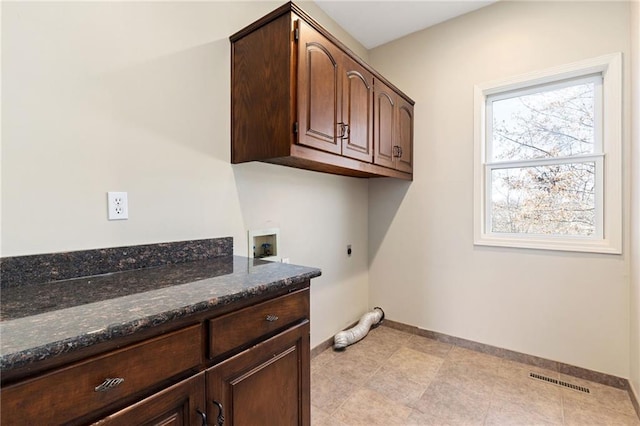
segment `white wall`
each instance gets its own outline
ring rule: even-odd
[[[622,50],[624,57],[625,91],[629,91],[629,2],[500,2],[370,51],[370,63],[415,100],[415,180],[409,187],[390,180],[371,181],[369,198],[370,304],[382,306],[390,319],[431,330],[623,377],[629,377],[630,336],[629,277],[629,185],[628,155],[625,161],[624,252],[622,256],[481,247],[473,246],[473,85]],[[629,98],[625,95],[625,152],[629,153]]]
[[[2,3],[2,256],[9,256],[227,236],[234,236],[235,254],[247,255],[247,230],[277,227],[281,230],[280,252],[294,263],[321,267],[324,275],[312,281],[312,346],[333,335],[368,308],[367,233],[368,181],[257,163],[230,165],[230,45],[227,37],[284,2],[229,2],[83,2]],[[128,191],[130,220],[109,222],[106,217],[106,191]],[[302,6],[366,59],[367,51],[344,33],[312,3]],[[353,244],[353,257],[346,257],[346,244]]]
[[[630,349],[630,381],[637,400],[640,400],[640,1],[636,0],[632,3],[631,24],[632,33],[631,42],[632,62],[631,67],[632,77],[632,121],[631,150],[632,158],[631,163],[632,174],[631,183],[632,196],[631,211],[632,223],[631,242],[632,246],[631,273],[631,289],[630,302],[631,306]]]

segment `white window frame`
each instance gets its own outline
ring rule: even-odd
[[[622,247],[622,53],[616,53],[497,81],[492,81],[474,86],[474,244],[479,245],[585,252],[621,254]],[[488,131],[487,116],[487,98],[504,93],[525,90],[534,86],[554,84],[594,75],[602,75],[602,115],[601,151],[593,154],[573,157],[578,161],[590,160],[597,163],[596,191],[596,235],[590,237],[576,236],[509,234],[491,232],[489,212],[490,204],[490,182],[491,170],[538,164],[538,160],[511,161],[502,163],[490,161],[487,140]],[[556,160],[568,164],[567,158]],[[547,163],[556,161],[551,158]]]

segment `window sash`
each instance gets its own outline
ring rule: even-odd
[[[582,76],[555,80],[550,82],[535,84],[529,84],[525,81],[522,85],[505,90],[501,90],[486,96],[487,101],[495,101],[519,97],[542,92],[556,90],[572,86],[591,82],[597,85],[601,85],[603,79],[601,71]]]
[[[575,78],[575,77],[549,83],[524,85],[520,87],[487,95],[485,101],[485,116],[486,120],[485,127],[486,131],[485,140],[485,161],[490,162],[499,162],[493,159],[493,103],[497,101],[519,97],[551,91],[587,83],[594,83],[594,141],[593,154],[603,153],[603,93],[602,89],[603,81],[603,73],[599,73]],[[517,160],[501,160],[504,161],[519,161]]]
[[[504,161],[485,165],[484,178],[484,203],[485,209],[484,216],[485,220],[483,233],[500,238],[520,238],[524,240],[542,239],[587,240],[602,240],[604,236],[604,154],[595,154],[570,157],[530,160],[524,160],[509,162]],[[491,187],[492,181],[492,174],[493,170],[514,169],[542,166],[574,164],[595,163],[595,174],[594,181],[595,185],[594,220],[594,233],[588,236],[572,235],[515,233],[497,232],[492,231],[493,211],[493,204]]]

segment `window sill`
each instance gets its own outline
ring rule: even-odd
[[[622,254],[621,248],[608,239],[600,240],[592,240],[577,238],[570,239],[566,238],[546,238],[524,237],[494,236],[496,235],[485,235],[474,238],[474,245],[479,246],[486,246],[516,248],[547,250],[609,254]]]

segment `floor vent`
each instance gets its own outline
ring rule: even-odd
[[[585,393],[590,393],[589,388],[577,385],[562,381],[542,375],[534,373],[529,373],[529,377],[535,379],[547,382],[553,384],[569,388],[578,391]]]

